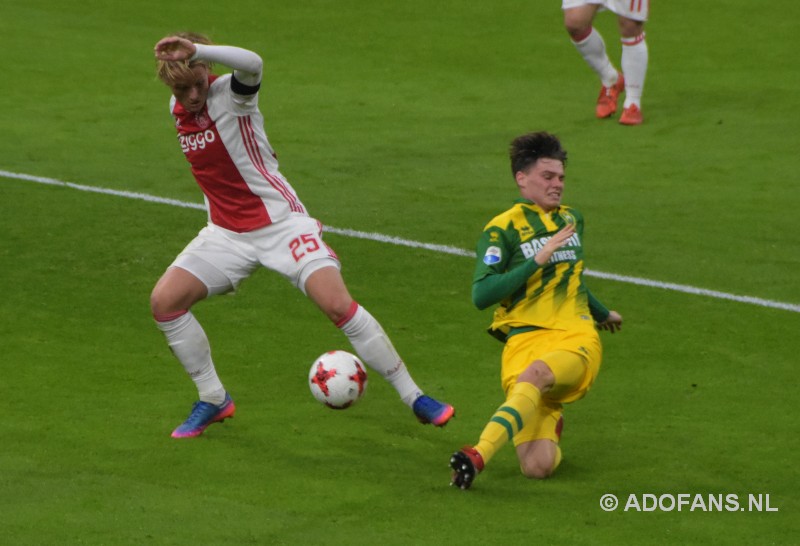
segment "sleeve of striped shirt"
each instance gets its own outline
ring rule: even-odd
[[[521,265],[509,271],[502,273],[490,274],[474,282],[472,286],[472,297],[474,305],[481,310],[501,301],[510,296],[525,284],[530,277],[540,266],[532,258]]]
[[[234,93],[245,95],[254,94],[258,91],[262,77],[263,61],[259,55],[251,51],[234,46],[195,44],[196,51],[192,59],[199,59],[222,64],[234,69],[232,85]]]
[[[587,289],[588,302],[591,315],[596,322],[601,323],[605,321],[608,318],[610,311]]]
[[[477,257],[472,286],[472,299],[475,306],[480,309],[484,309],[510,296],[525,284],[529,278],[540,266],[531,259],[512,269],[508,270],[512,244],[508,239],[507,233],[497,226],[490,224],[483,232],[478,242],[476,250]]]

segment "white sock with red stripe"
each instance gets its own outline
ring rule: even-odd
[[[592,26],[587,35],[577,40],[572,40],[572,42],[589,66],[597,73],[605,87],[610,87],[615,84],[618,78],[618,72],[611,62],[607,54],[604,40],[598,31]]]
[[[181,311],[173,314],[155,316],[157,326],[165,335],[168,345],[197,387],[200,400],[218,405],[222,404],[225,399],[226,392],[217,375],[211,356],[210,346],[206,334],[199,323],[190,311]]]
[[[625,79],[625,85],[626,95],[624,103],[625,109],[632,104],[636,104],[639,108],[648,64],[649,55],[644,32],[633,38],[624,38],[621,40],[623,45],[622,50],[621,65]]]
[[[397,391],[404,403],[410,406],[423,393],[413,380],[407,368],[379,323],[368,311],[354,301],[349,314],[337,325],[348,338],[356,352],[363,362],[382,375]]]

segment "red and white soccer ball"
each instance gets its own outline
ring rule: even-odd
[[[326,353],[317,358],[311,367],[309,375],[309,384],[311,392],[317,400],[333,409],[344,409],[353,405],[363,396],[367,385],[367,375],[365,365],[354,355],[342,350],[335,350]]]

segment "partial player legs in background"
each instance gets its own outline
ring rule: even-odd
[[[596,108],[596,117],[605,118],[612,116],[617,110],[619,96],[625,85],[622,76],[612,64],[607,54],[604,40],[596,29],[589,27],[588,32],[573,37],[573,44],[586,62],[599,77],[602,85]]]
[[[602,119],[610,117],[617,112],[618,104],[620,95],[625,88],[625,80],[623,74],[618,74],[618,78],[616,82],[609,87],[602,85],[598,98],[596,106],[596,117]]]
[[[619,123],[626,125],[638,125],[642,123],[641,100],[648,63],[649,56],[644,31],[639,34],[631,38],[622,38],[622,54],[621,63],[623,72],[625,76],[625,86],[626,96],[622,115]]]
[[[606,2],[589,2],[585,0],[563,0],[564,23],[573,43],[585,61],[600,78],[602,86],[595,112],[598,118],[608,118],[616,113],[618,100],[623,90],[626,96],[620,123],[626,125],[637,125],[642,123],[641,99],[648,62],[648,53],[645,41],[644,26],[649,10],[649,2],[645,0],[630,3],[610,0]],[[618,21],[622,44],[621,72],[618,72],[609,59],[603,38],[592,25],[595,16],[601,7],[612,11],[618,15]]]

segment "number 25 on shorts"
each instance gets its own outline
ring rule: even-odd
[[[304,234],[297,238],[293,239],[289,244],[292,255],[296,262],[299,262],[302,257],[307,253],[311,253],[320,249],[320,245],[314,234]]]

